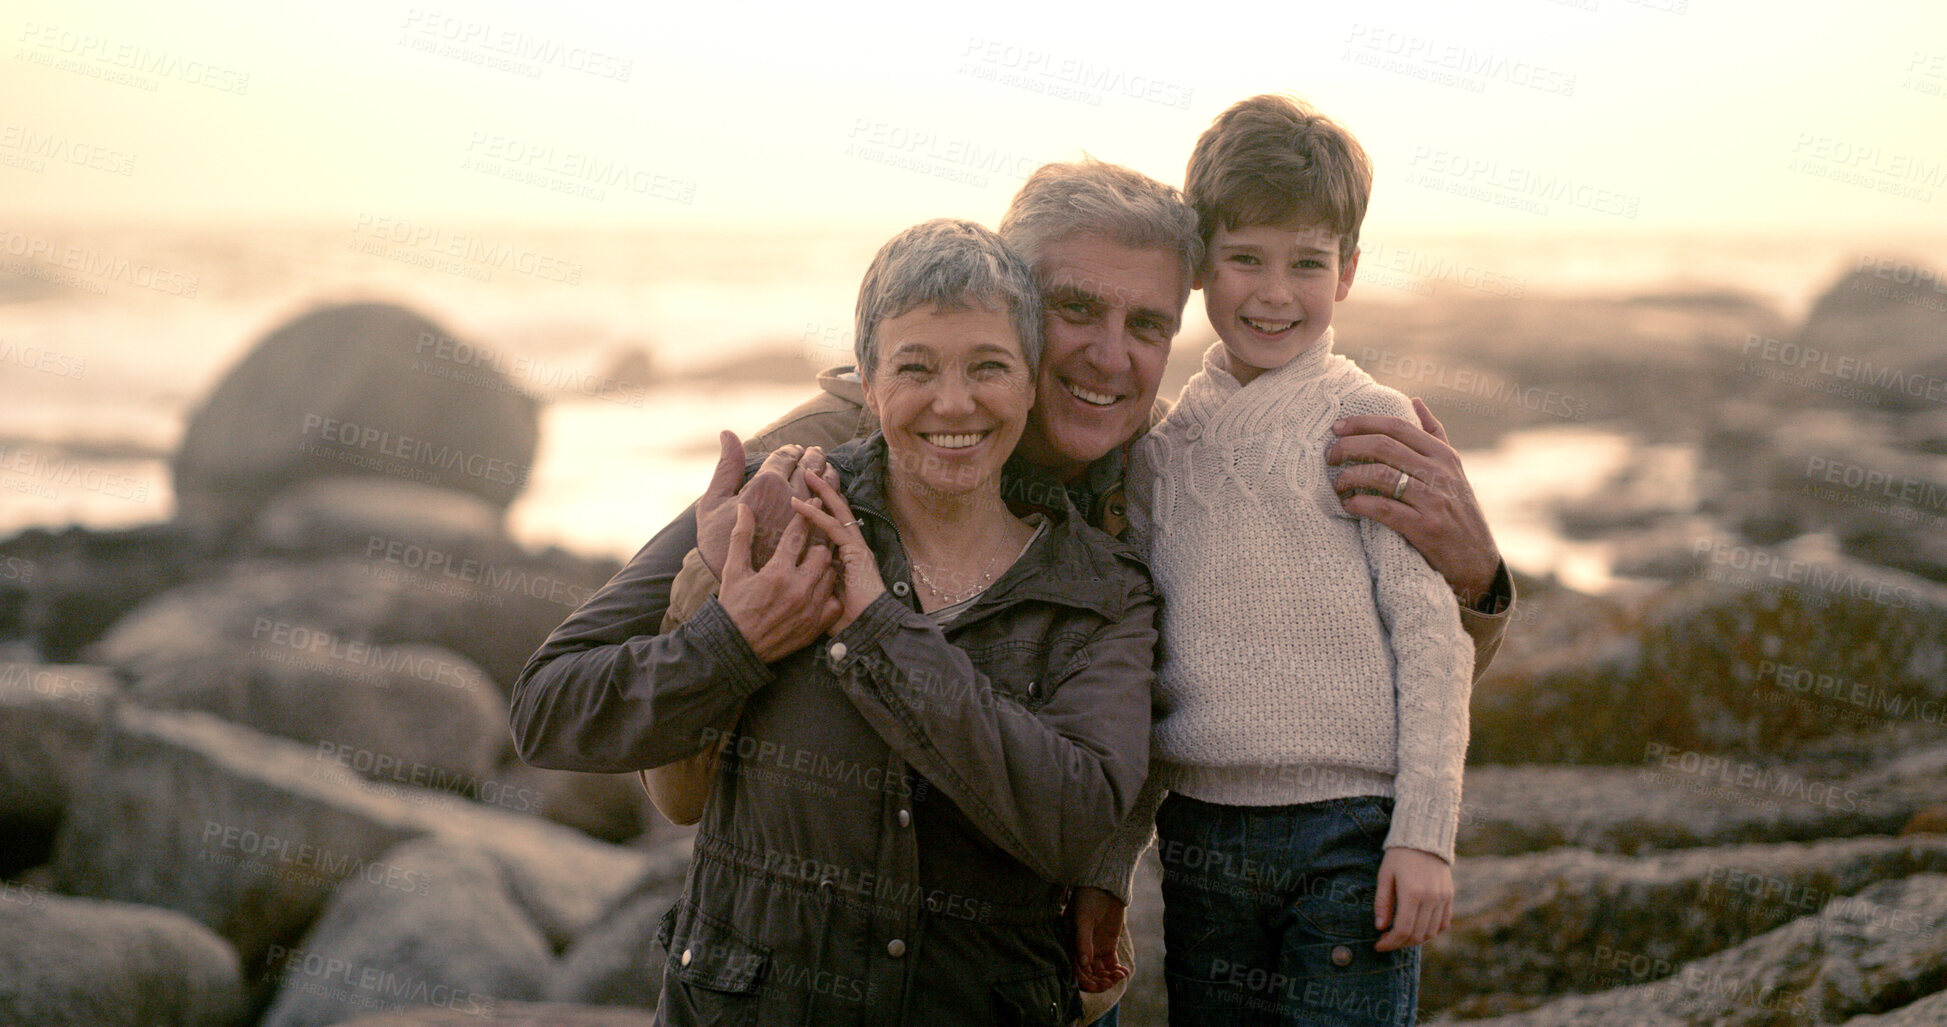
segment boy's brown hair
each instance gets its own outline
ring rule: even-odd
[[[1317,222],[1339,236],[1341,264],[1354,252],[1371,191],[1372,169],[1368,155],[1348,130],[1294,97],[1267,93],[1238,102],[1219,115],[1197,141],[1186,171],[1184,195],[1198,215],[1199,231],[1206,247],[1218,226],[1230,230],[1262,224],[1284,225],[1300,220]]]

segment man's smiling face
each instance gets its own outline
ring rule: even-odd
[[[1024,457],[1068,480],[1076,479],[1092,462],[1144,431],[1190,288],[1177,254],[1167,249],[1134,249],[1093,234],[1075,234],[1045,246],[1036,265],[1045,303],[1045,347],[1038,378],[1036,402],[1019,450]]]

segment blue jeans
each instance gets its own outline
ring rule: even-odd
[[[1289,1027],[1409,1027],[1416,1022],[1419,948],[1374,952],[1377,876],[1393,805],[1388,797],[1358,797],[1279,807],[1228,807],[1173,794],[1166,798],[1157,815],[1164,906],[1165,972],[1171,1027],[1254,1025]]]

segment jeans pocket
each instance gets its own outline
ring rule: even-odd
[[[1330,941],[1288,946],[1283,964],[1289,977],[1281,995],[1286,1011],[1299,1010],[1301,1022],[1324,1025],[1370,1025],[1378,1027],[1412,1022],[1417,1001],[1419,954],[1417,947],[1380,953],[1372,948],[1378,937],[1368,929],[1367,936],[1356,940]]]

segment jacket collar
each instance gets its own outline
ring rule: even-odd
[[[1142,563],[1135,549],[1089,526],[1062,490],[1055,490],[1063,497],[1059,508],[1050,507],[1050,526],[980,598],[958,623],[969,623],[989,611],[1019,601],[1045,601],[1088,610],[1106,618],[1119,619],[1131,600],[1126,573],[1116,567],[1118,559]],[[873,529],[866,534],[884,573],[906,578],[911,570],[885,500],[886,445],[882,433],[876,432],[831,451],[828,457],[841,473],[842,490],[853,513]]]

